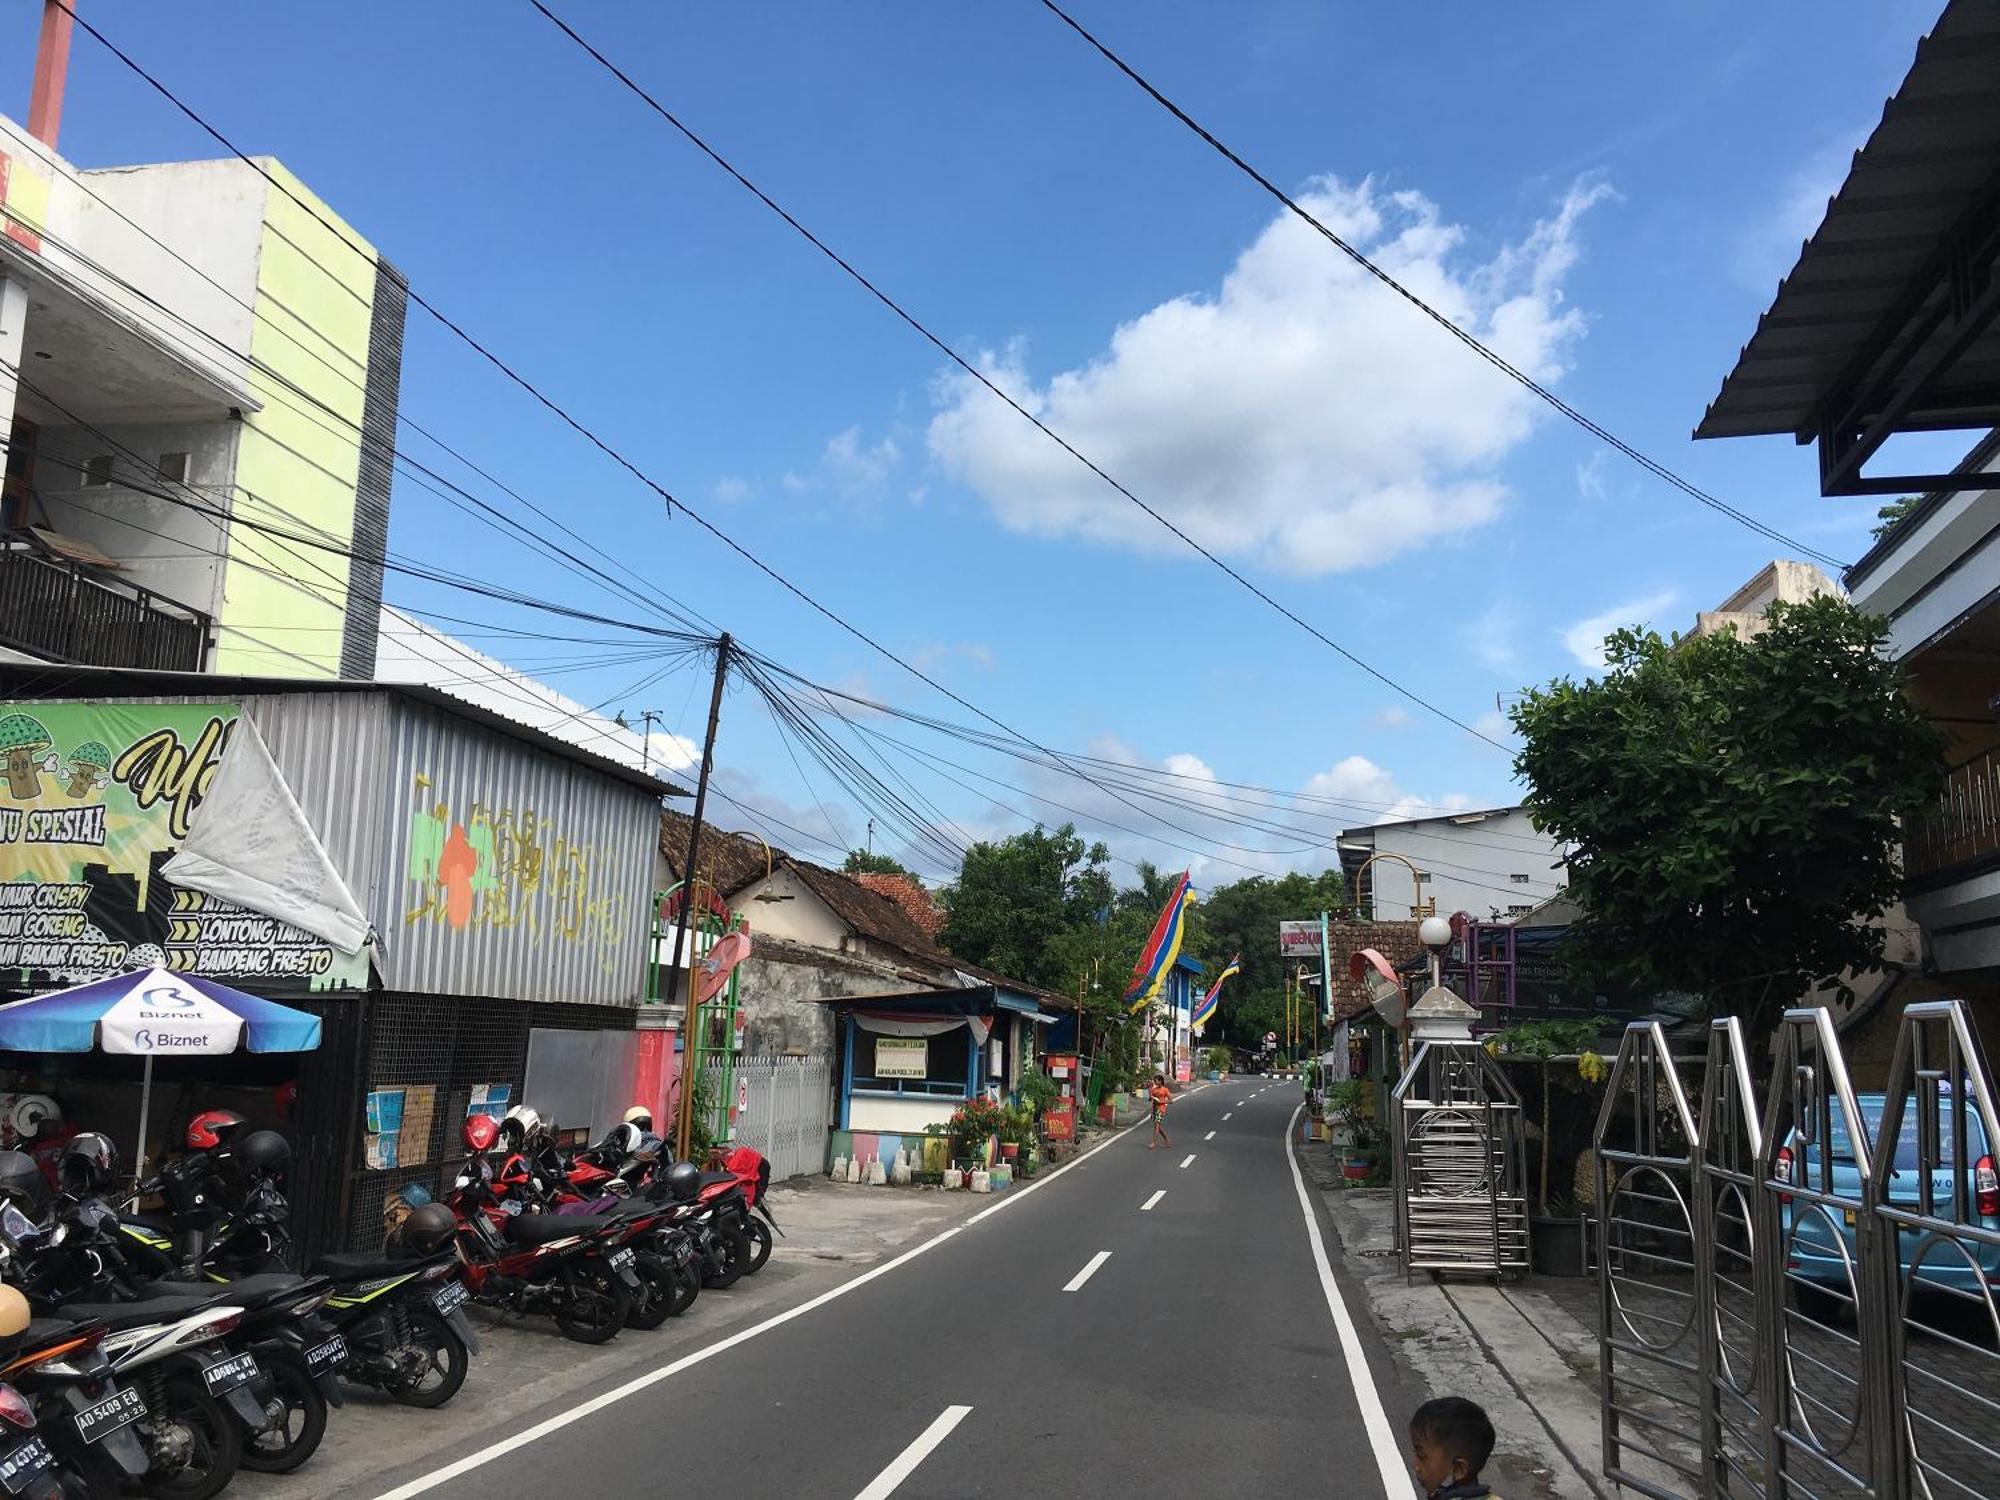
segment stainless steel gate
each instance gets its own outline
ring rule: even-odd
[[[1393,1091],[1393,1149],[1399,1236],[1406,1270],[1489,1275],[1528,1269],[1528,1235],[1521,1106],[1518,1096],[1485,1049],[1473,1041],[1426,1041]]]
[[[1882,1096],[1855,1093],[1830,1016],[1821,1008],[1789,1011],[1777,1034],[1771,1085],[1760,1109],[1744,1040],[1734,1020],[1711,1027],[1696,1116],[1658,1028],[1638,1022],[1624,1036],[1598,1123],[1602,1406],[1605,1473],[1632,1489],[1665,1500],[1749,1496],[1805,1500],[2000,1497],[2000,1182],[1994,1175],[2000,1140],[1991,1075],[1960,1003],[1946,1000],[1908,1007]]]

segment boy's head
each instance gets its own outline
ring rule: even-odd
[[[1460,1397],[1440,1397],[1426,1402],[1415,1411],[1410,1423],[1413,1472],[1425,1492],[1433,1492],[1446,1485],[1477,1480],[1495,1445],[1495,1432],[1489,1419],[1479,1405]]]

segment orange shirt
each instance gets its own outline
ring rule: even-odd
[[[1171,1091],[1163,1084],[1154,1084],[1149,1090],[1150,1097],[1156,1110],[1164,1112],[1171,1100]]]

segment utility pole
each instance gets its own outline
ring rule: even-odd
[[[650,742],[653,725],[663,719],[659,711],[648,709],[641,712],[641,718],[643,729],[642,758],[642,770],[650,772]]]
[[[875,820],[872,816],[867,820],[866,831],[866,849],[868,854],[872,856],[872,840],[875,827]]]
[[[670,972],[683,974],[682,1060],[676,1146],[676,1157],[685,1160],[691,1147],[695,1092],[699,1076],[699,1006],[695,999],[694,955],[687,941],[696,894],[698,863],[706,800],[712,771],[721,702],[729,668],[733,639],[726,631],[718,638],[714,676],[684,867],[681,908],[676,925]],[[683,946],[688,946],[687,961],[683,968]]]

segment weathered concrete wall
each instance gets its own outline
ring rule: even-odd
[[[745,1020],[745,1052],[767,1056],[791,1052],[830,1057],[835,1040],[831,1007],[811,1002],[822,997],[865,996],[905,992],[914,987],[908,975],[830,952],[814,950],[758,933],[755,952],[741,968],[740,1006]]]

